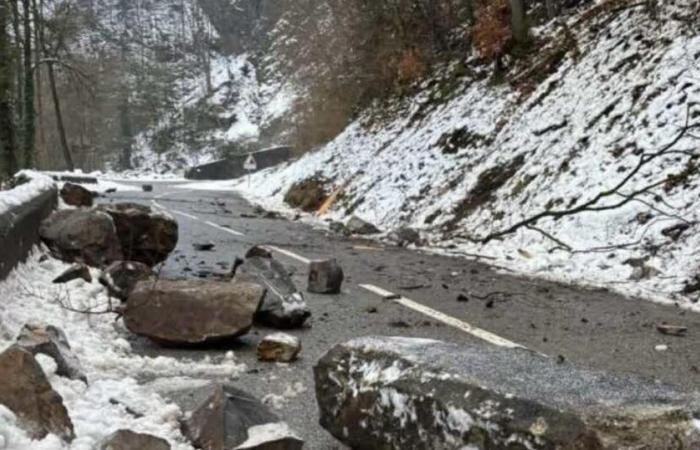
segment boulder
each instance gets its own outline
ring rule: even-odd
[[[153,185],[147,184],[143,184],[142,187],[143,192],[148,192],[146,193],[153,192],[153,189],[154,191]]]
[[[421,242],[421,238],[420,234],[417,230],[407,227],[402,227],[391,232],[389,238],[399,246],[415,245],[419,245]]]
[[[257,284],[193,280],[168,281],[161,280],[156,282],[146,281],[139,282],[129,297],[124,313],[124,321],[127,328],[132,332],[166,345],[194,345],[224,341],[246,334],[253,325],[253,317],[260,307],[266,290]]]
[[[289,329],[302,327],[311,314],[301,292],[299,292],[285,267],[268,253],[263,253],[262,249],[258,251],[249,250],[248,254],[259,255],[247,257],[244,263],[236,269],[234,281],[245,281],[257,283],[265,287],[268,291],[262,306],[255,316],[255,321],[267,326],[283,329]]]
[[[85,264],[79,263],[73,265],[52,281],[56,284],[64,284],[78,279],[82,279],[90,284],[92,281],[92,277],[89,268]]]
[[[257,348],[258,359],[267,362],[276,362],[287,363],[292,362],[297,359],[298,355],[301,351],[302,347],[300,339],[285,333],[277,333],[266,336],[260,343]]]
[[[117,232],[123,251],[125,260],[141,262],[152,267],[164,261],[176,246],[178,239],[178,223],[171,217],[164,213],[155,211],[148,206],[132,203],[120,203],[118,204],[100,205],[98,208],[111,216],[115,224]]]
[[[307,290],[310,292],[320,294],[340,294],[341,288],[344,278],[344,274],[342,269],[335,259],[312,261],[309,266],[309,272]]]
[[[57,365],[56,374],[70,379],[79,380],[87,383],[87,378],[77,357],[72,350],[64,333],[61,329],[50,325],[26,324],[22,329],[16,340],[16,345],[29,352],[34,355],[43,354],[53,358]]]
[[[370,223],[356,216],[352,216],[346,225],[346,229],[348,233],[356,235],[368,235],[377,234],[381,232],[377,227]]]
[[[316,211],[321,207],[328,197],[326,190],[327,181],[319,177],[315,176],[294,184],[288,191],[285,196],[284,201],[292,207],[301,209],[307,212],[312,212]]]
[[[60,196],[67,205],[78,207],[93,207],[94,196],[93,192],[77,184],[66,182],[60,190]]]
[[[126,301],[138,282],[148,280],[155,281],[156,276],[152,269],[147,265],[139,262],[131,261],[118,261],[109,265],[103,272],[99,280],[101,284],[108,288],[111,295],[120,299]]]
[[[56,435],[65,441],[72,441],[74,437],[73,425],[60,395],[53,390],[41,367],[30,352],[16,346],[12,346],[0,355],[0,379],[4,381],[0,385],[0,402],[17,416],[20,426],[34,439],[42,439],[51,433]]]
[[[171,446],[163,439],[150,435],[137,433],[130,430],[119,430],[106,438],[100,445],[100,450],[170,450]]]
[[[700,430],[693,424],[700,405],[698,394],[687,392],[646,379],[577,368],[522,349],[508,349],[472,344],[452,344],[422,339],[368,337],[353,340],[335,347],[323,357],[314,368],[316,391],[322,426],[351,448],[370,450],[408,449],[431,450],[466,448],[511,449],[586,449],[607,450],[622,449],[687,450],[700,448]]]
[[[194,447],[209,450],[227,450],[231,449],[248,450],[301,450],[304,442],[283,422],[263,404],[254,397],[245,392],[228,385],[212,383],[198,388],[166,394],[169,399],[179,406],[183,413],[182,430],[185,437],[190,440]]]
[[[62,210],[54,213],[45,220],[40,227],[40,236],[42,240],[49,248],[54,256],[68,262],[80,262],[92,266],[101,267],[114,261],[123,259],[121,247],[114,222],[108,214],[95,210]]]

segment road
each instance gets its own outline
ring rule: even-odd
[[[176,217],[180,225],[180,239],[177,249],[164,266],[162,275],[166,277],[191,277],[203,272],[227,272],[234,260],[254,244],[275,247],[275,257],[290,267],[297,285],[304,290],[307,272],[306,262],[311,259],[334,257],[341,263],[346,275],[343,293],[337,296],[305,295],[314,315],[308,328],[291,333],[302,338],[304,347],[301,359],[292,365],[258,363],[255,356],[255,346],[259,338],[272,330],[257,328],[233,350],[249,369],[237,382],[240,387],[260,397],[270,394],[290,394],[277,412],[303,436],[310,450],[345,448],[319,427],[313,385],[312,366],[334,344],[363,335],[411,336],[485,345],[519,345],[575,365],[612,371],[635,373],[692,389],[700,387],[700,316],[677,308],[624,297],[605,290],[591,290],[501,273],[485,264],[470,260],[435,255],[337,236],[302,223],[256,216],[255,209],[237,194],[228,192],[188,191],[168,183],[157,183],[153,193],[117,193],[109,195],[106,201],[136,201],[161,207]],[[202,357],[231,350],[227,348],[206,349],[202,351],[163,349],[138,338],[136,348],[145,353],[189,357]],[[664,323],[686,325],[690,331],[686,337],[665,336],[656,331],[656,324]],[[212,252],[195,252],[192,244],[210,241],[217,245]],[[385,291],[403,296],[397,299],[385,299],[379,294]],[[656,350],[659,345],[669,346],[665,352]]]

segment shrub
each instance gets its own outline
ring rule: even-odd
[[[472,32],[474,44],[477,50],[482,57],[492,60],[497,59],[505,53],[512,40],[512,34],[509,22],[509,9],[507,0],[483,0],[481,4],[477,7],[476,22]]]

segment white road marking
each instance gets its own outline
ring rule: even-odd
[[[175,214],[180,215],[191,219],[193,220],[200,221],[202,220],[193,215],[177,210],[169,210]]]
[[[225,227],[209,221],[207,221],[204,223],[214,228],[227,233],[232,234],[236,236],[244,236],[246,235],[242,233],[237,231],[230,228]]]
[[[360,287],[376,294],[386,299],[390,299],[395,302],[401,305],[439,321],[447,325],[454,327],[485,341],[495,345],[507,348],[516,348],[525,349],[526,347],[482,329],[416,302],[402,296],[397,295],[391,292],[376,286],[367,284],[361,284]]]
[[[282,254],[298,261],[304,264],[310,264],[311,260],[290,251],[273,246],[263,246],[272,251]]]

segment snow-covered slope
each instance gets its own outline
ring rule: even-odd
[[[692,285],[700,271],[698,221],[700,187],[693,159],[678,151],[698,151],[700,140],[688,135],[675,144],[674,151],[649,163],[619,191],[623,196],[660,180],[663,185],[618,208],[537,221],[537,230],[525,228],[484,245],[473,242],[544,210],[569,210],[617,184],[635,168],[642,153],[654,153],[675,139],[686,120],[697,122],[700,116],[700,35],[692,27],[692,2],[663,6],[658,20],[651,19],[644,9],[635,6],[569,18],[570,35],[575,41],[553,71],[542,75],[531,93],[523,93],[525,82],[493,84],[483,68],[466,63],[470,70],[456,83],[426,82],[420,94],[395,106],[391,113],[368,112],[326,146],[285,167],[259,173],[237,187],[268,207],[283,208],[283,196],[294,183],[317,174],[331,181],[329,189],[343,188],[328,217],[341,220],[354,213],[388,230],[407,225],[424,230],[435,246],[451,252],[478,253],[516,271],[571,281],[609,286],[630,294],[675,301],[687,307],[699,299]],[[669,175],[679,175],[688,169],[692,176],[680,182],[663,184]],[[597,206],[617,203],[625,197],[615,194]],[[536,30],[544,36],[554,28]],[[679,238],[669,227],[682,230]]]

